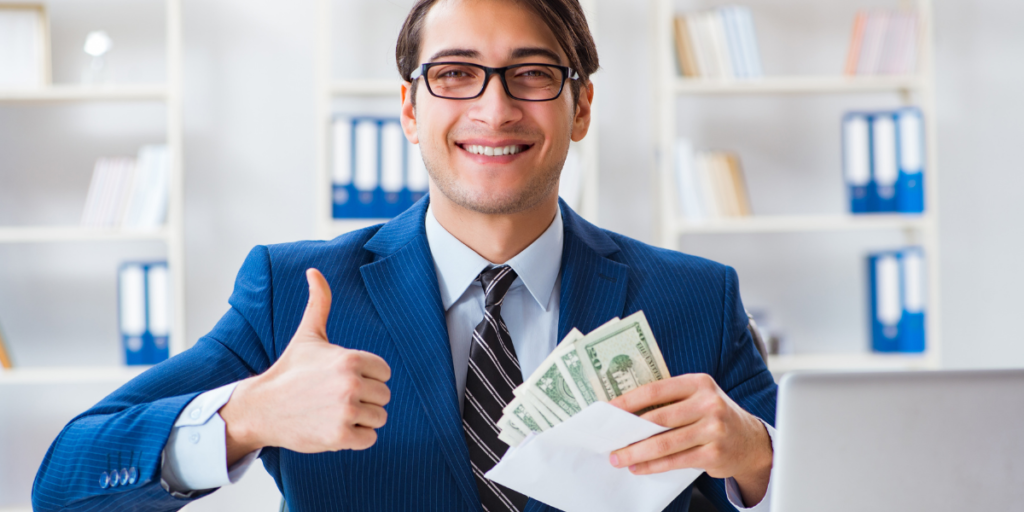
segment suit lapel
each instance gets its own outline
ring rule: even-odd
[[[618,246],[601,230],[583,220],[562,203],[565,232],[561,266],[562,270],[558,334],[558,340],[563,339],[574,326],[585,334],[614,317],[623,315],[627,290],[629,267],[606,257],[619,251]]]
[[[376,309],[393,340],[405,367],[410,373],[446,460],[467,502],[478,505],[480,501],[469,462],[458,403],[449,337],[432,257],[423,229],[423,217],[427,202],[422,202],[383,227],[365,248],[386,256],[361,267],[364,283]],[[417,219],[420,230],[414,229]]]

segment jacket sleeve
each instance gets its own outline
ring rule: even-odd
[[[738,278],[734,269],[727,267],[724,280],[723,321],[723,339],[717,374],[714,376],[720,388],[745,410],[774,426],[775,418],[777,387],[771,374],[756,348],[747,327],[749,321],[740,298]],[[704,474],[695,482],[698,489],[721,511],[737,510],[729,502],[723,480],[715,479]]]
[[[191,501],[172,496],[160,486],[161,455],[173,425],[182,409],[200,393],[261,373],[270,367],[273,344],[271,266],[266,247],[257,247],[251,251],[238,275],[230,301],[231,307],[211,331],[188,350],[146,371],[70,422],[51,445],[37,473],[32,490],[33,509],[37,511],[66,510],[72,511],[111,510],[155,511],[177,510]],[[136,468],[136,479],[117,486],[101,486],[101,477],[106,471]]]

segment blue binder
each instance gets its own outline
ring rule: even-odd
[[[169,358],[170,312],[170,284],[166,262],[153,262],[149,263],[131,262],[122,264],[118,273],[119,303],[119,323],[126,365],[145,365],[156,364]]]
[[[851,213],[865,213],[869,211],[868,196],[871,183],[871,170],[870,127],[869,118],[866,114],[858,113],[849,113],[844,116],[842,124],[843,139],[842,143],[845,180],[847,187]]]
[[[918,353],[925,351],[925,300],[926,292],[925,288],[926,276],[924,266],[924,256],[921,248],[909,248],[902,251],[900,260],[902,291],[902,302],[903,310],[899,329],[900,333],[898,348],[899,352]]]
[[[922,116],[920,110],[914,107],[899,110],[896,114],[897,122],[897,141],[899,165],[899,174],[896,186],[896,210],[903,213],[922,213],[924,209],[924,153]]]
[[[336,116],[333,123],[333,142],[332,201],[334,218],[391,218],[405,210],[411,203],[406,188],[408,159],[404,134],[398,118]]]
[[[880,252],[869,255],[868,260],[872,349],[877,352],[919,353],[925,351],[925,287],[924,258],[922,250],[916,246],[900,250]]]
[[[336,116],[332,123],[332,143],[333,149],[332,172],[332,217],[337,219],[346,218],[351,218],[355,216],[355,189],[353,183],[354,154],[353,153],[354,141],[353,120],[346,116]]]
[[[869,187],[868,204],[869,211],[876,212],[896,212],[896,187],[899,174],[897,156],[896,129],[895,114],[884,112],[871,115],[871,145],[872,173],[871,186]]]
[[[899,256],[897,251],[872,254],[868,259],[870,281],[872,349],[878,352],[895,352],[899,350],[899,329],[902,316],[902,306],[900,298]]]
[[[406,209],[412,203],[407,203],[406,184],[406,147],[407,143],[399,119],[381,120],[380,131],[380,181],[381,199],[378,205],[376,217],[389,218],[396,216]]]

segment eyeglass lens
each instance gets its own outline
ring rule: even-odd
[[[557,67],[542,65],[526,65],[507,69],[505,75],[508,91],[513,98],[528,100],[551,100],[558,96],[564,80],[562,70]],[[480,68],[463,64],[441,64],[430,67],[427,74],[428,85],[433,94],[442,97],[456,99],[465,99],[477,96],[485,89],[486,71]]]

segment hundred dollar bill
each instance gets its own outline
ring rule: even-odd
[[[574,361],[582,371],[596,395],[596,400],[609,401],[631,390],[652,382],[669,378],[670,374],[644,314],[640,311],[620,321],[597,329],[574,343],[576,355],[580,361]],[[572,371],[573,367],[566,365]]]

